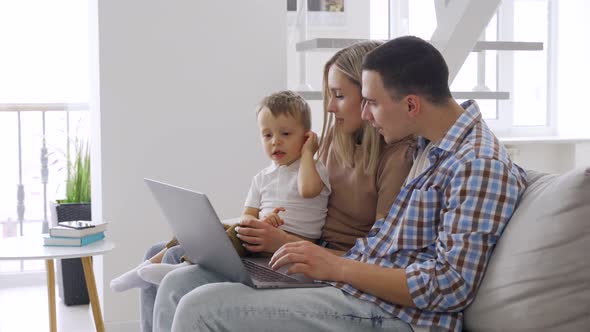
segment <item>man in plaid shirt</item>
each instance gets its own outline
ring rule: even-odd
[[[367,238],[358,239],[356,244],[341,260],[335,260],[306,243],[287,244],[275,254],[272,262],[276,268],[288,263],[296,263],[291,268],[291,272],[303,272],[318,279],[338,281],[333,284],[354,297],[375,303],[383,310],[415,327],[435,326],[445,330],[461,331],[462,325],[462,312],[472,301],[484,275],[488,261],[526,186],[526,173],[511,161],[507,152],[484,122],[476,102],[471,100],[459,105],[452,98],[448,85],[448,69],[441,54],[430,44],[416,37],[401,37],[385,44],[367,55],[363,64],[362,94],[364,99],[363,118],[370,121],[390,143],[412,134],[418,136],[417,161],[422,158],[422,169],[410,172],[416,177],[407,180],[386,218],[375,223]]]
[[[315,279],[330,281],[334,287],[303,289],[257,290],[241,284],[224,282],[225,278],[198,266],[190,266],[191,271],[171,273],[162,285],[157,298],[158,310],[174,316],[173,331],[214,330],[300,331],[304,330],[365,331],[379,330],[398,331],[443,330],[460,331],[462,327],[462,312],[472,301],[481,282],[494,247],[512,215],[525,188],[526,176],[524,171],[511,162],[507,152],[484,122],[475,101],[468,101],[460,105],[452,98],[448,85],[448,68],[441,54],[430,44],[416,37],[402,37],[390,41],[368,54],[363,63],[362,92],[364,100],[362,116],[378,129],[387,142],[394,142],[412,134],[419,138],[413,169],[386,218],[376,222],[367,237],[358,239],[355,246],[343,256],[338,256],[327,249],[306,241],[285,244],[273,256],[270,263],[274,270],[287,265],[289,273],[303,273]]]

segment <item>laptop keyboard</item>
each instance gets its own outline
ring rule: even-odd
[[[241,260],[246,268],[252,279],[259,281],[266,282],[299,282],[298,280],[282,274],[272,270],[272,269],[261,266],[256,264],[251,261],[247,260]]]

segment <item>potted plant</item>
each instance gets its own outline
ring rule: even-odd
[[[91,192],[90,151],[87,141],[86,143],[76,140],[74,144],[74,149],[73,153],[68,152],[67,157],[67,170],[65,198],[56,201],[54,212],[56,217],[54,219],[57,223],[66,221],[85,220],[91,220]],[[79,258],[63,259],[58,261],[57,268],[60,295],[66,305],[88,304],[89,300],[81,259]]]
[[[77,220],[91,220],[91,206],[90,161],[90,153],[88,143],[84,144],[80,141],[76,140],[74,147],[74,154],[68,153],[67,160],[67,173],[65,198],[57,201],[56,210],[57,208],[57,222]]]

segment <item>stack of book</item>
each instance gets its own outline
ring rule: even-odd
[[[106,231],[107,222],[73,221],[65,222],[58,223],[58,226],[51,227],[49,230],[49,234],[44,236],[44,246],[84,246],[103,239],[105,236],[104,232]]]

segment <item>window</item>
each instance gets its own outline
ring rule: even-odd
[[[44,222],[49,218],[48,203],[63,196],[64,188],[67,143],[76,136],[87,137],[88,130],[89,66],[89,37],[88,2],[76,0],[18,0],[20,1],[0,1],[0,42],[3,50],[0,54],[0,134],[0,155],[2,160],[0,170],[0,239],[21,234],[40,234]],[[1,262],[0,273],[43,269],[43,262]],[[17,187],[22,184],[24,191],[24,220],[20,220],[17,210]],[[44,166],[48,173],[48,182],[44,184],[42,172]],[[44,153],[46,147],[47,164],[41,161],[40,155]]]
[[[552,14],[554,5],[551,0],[504,0],[501,4],[496,14],[490,21],[480,40],[493,41],[543,42],[543,51],[498,51],[472,52],[465,61],[451,85],[451,91],[506,91],[511,94],[508,100],[478,99],[483,117],[498,135],[547,135],[555,133],[554,109],[552,105],[557,93],[551,86],[550,74],[555,66],[555,58],[552,54],[554,37],[556,30],[556,17]],[[429,40],[436,28],[437,24],[434,2],[429,0],[393,0],[389,1],[373,1],[373,6],[382,6],[381,10],[371,10],[372,31],[378,31],[375,37],[383,35],[383,27],[375,27],[373,21],[383,22],[382,11],[388,12],[386,5],[390,7],[391,19],[389,29],[396,31],[397,35],[410,34]],[[485,69],[478,75],[478,64],[485,61]]]
[[[23,103],[78,102],[88,100],[88,58],[88,1],[70,0],[21,0],[17,1],[0,1],[0,39],[3,51],[0,55],[0,103],[8,103],[19,102]]]

